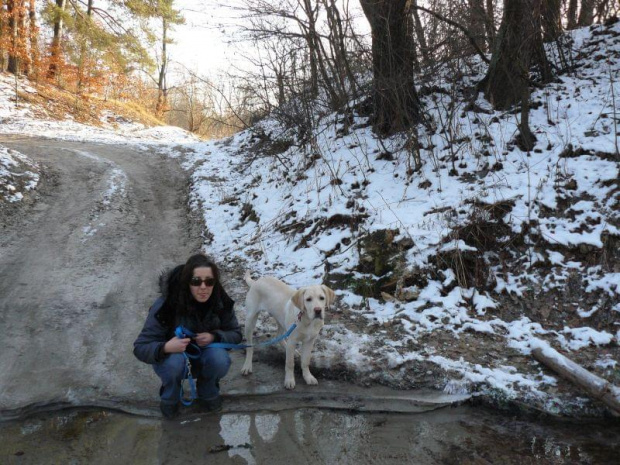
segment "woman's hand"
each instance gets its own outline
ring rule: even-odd
[[[189,338],[180,339],[176,336],[165,343],[164,347],[164,353],[170,354],[171,353],[181,353],[185,351],[187,346],[190,342]]]
[[[202,332],[204,333],[198,333],[196,337],[195,336],[195,340],[198,346],[203,347],[204,347],[215,341],[215,337],[212,333],[206,332]]]

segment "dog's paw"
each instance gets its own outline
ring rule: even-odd
[[[318,381],[313,375],[309,374],[310,375],[304,376],[304,378],[305,382],[309,385],[318,385]]]
[[[246,376],[252,373],[252,368],[250,365],[249,367],[244,365],[241,370],[241,374],[245,376]]]
[[[284,384],[286,389],[294,389],[296,384],[294,378],[290,378],[286,377],[285,380]]]

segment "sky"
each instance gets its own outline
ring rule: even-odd
[[[233,11],[217,0],[177,0],[175,3],[182,12],[187,24],[176,26],[172,34],[173,43],[170,47],[170,59],[203,76],[214,77],[221,72],[228,70],[232,64],[243,65],[236,48],[229,43],[234,38]],[[230,6],[240,2],[234,0],[225,3]]]
[[[251,50],[249,45],[241,41],[240,26],[244,23],[240,13],[234,9],[243,5],[243,0],[175,0],[175,6],[181,10],[186,20],[186,24],[177,26],[172,34],[173,43],[170,47],[170,56],[171,60],[203,76],[215,79],[219,75],[236,67],[243,69],[249,66],[248,61],[242,57]],[[367,28],[367,24],[360,10],[355,14],[362,19],[355,29],[362,31]],[[354,12],[359,9],[357,0],[344,0]],[[174,81],[174,76],[169,76],[170,82]]]

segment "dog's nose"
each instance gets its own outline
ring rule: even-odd
[[[318,307],[315,307],[314,310],[315,314],[320,314],[322,312],[322,308]]]

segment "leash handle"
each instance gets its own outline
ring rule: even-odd
[[[198,359],[201,353],[201,349],[198,345],[194,343],[190,343],[187,347],[184,353],[186,357],[193,359]],[[175,336],[180,339],[190,338],[194,338],[198,335],[181,325],[176,327],[175,332]]]
[[[191,366],[190,359],[185,352],[183,354],[186,360],[185,371],[183,376],[183,380],[181,381],[180,398],[181,403],[186,406],[191,406],[194,400],[198,397],[197,395],[196,384],[191,372]],[[190,389],[190,395],[189,399],[186,399],[184,394],[183,383],[187,378]]]
[[[180,339],[188,338],[192,339],[196,337],[198,335],[197,334],[181,325],[180,325],[176,327],[175,332],[175,336],[179,338]]]

